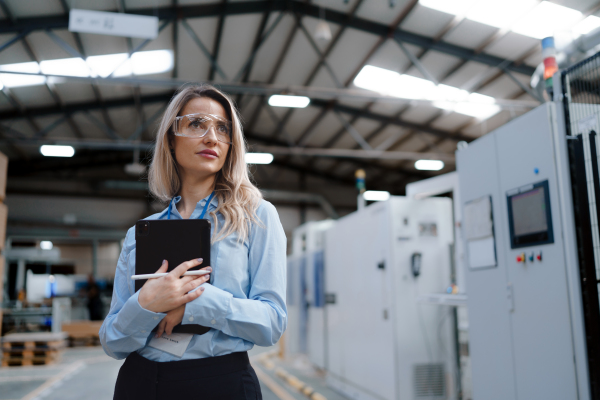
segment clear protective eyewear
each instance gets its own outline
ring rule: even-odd
[[[231,136],[232,130],[231,122],[219,116],[211,114],[205,114],[196,113],[176,117],[173,128],[173,133],[177,136],[196,138],[202,138],[208,133],[211,127],[213,127],[218,141],[223,143],[232,144]]]

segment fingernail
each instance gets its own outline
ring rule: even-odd
[[[203,263],[203,259],[202,258],[198,258],[197,261],[201,263],[202,261]]]
[[[204,287],[200,287],[199,289],[202,293],[205,289]]]
[[[167,263],[167,260],[165,260],[167,259],[163,260],[162,264],[165,265],[163,264]]]
[[[208,267],[204,269],[207,271],[211,271],[212,273],[212,267]]]

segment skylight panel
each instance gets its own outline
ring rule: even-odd
[[[90,69],[84,60],[80,58],[70,58],[66,59],[48,60],[40,62],[39,69],[45,74],[84,77],[90,76]]]
[[[551,36],[557,31],[563,31],[568,30],[582,18],[582,13],[576,10],[545,1],[536,6],[518,20],[511,28],[514,32],[535,38],[540,39]]]
[[[574,32],[580,35],[585,35],[600,27],[600,18],[592,15],[586,18],[575,26],[573,29]]]
[[[468,98],[468,102],[456,103],[455,112],[474,117],[480,120],[484,120],[498,113],[501,109],[495,102],[494,98],[476,93],[471,93]]]
[[[91,56],[86,59],[86,62],[92,71],[92,76],[96,77],[99,76],[103,78],[107,77],[128,59],[128,53],[119,53],[117,54],[112,54],[95,56]]]
[[[378,92],[387,95],[391,95],[390,88],[399,84],[400,74],[397,72],[369,65],[365,65],[354,80],[354,85],[361,88]]]
[[[484,1],[478,1],[466,14],[466,18],[471,20],[495,27],[500,28],[507,28],[521,16],[530,10],[538,4],[537,0],[488,0]]]
[[[433,82],[424,79],[369,65],[366,65],[355,78],[354,83],[357,87],[378,92],[382,94],[403,98],[427,100],[435,96],[436,87]]]
[[[173,67],[173,55],[171,51],[167,50],[158,50],[154,51],[137,52],[132,55],[131,60],[133,74],[138,75],[155,74],[170,71]]]
[[[456,0],[452,1],[448,0],[420,0],[419,2],[422,6],[433,9],[450,14],[455,15],[462,15],[466,13],[478,0]]]
[[[42,76],[23,75],[13,74],[4,74],[0,73],[0,79],[4,86],[11,88],[28,86],[41,85],[46,82],[46,78]],[[0,71],[6,71],[30,73],[36,74],[41,72],[38,62],[27,62],[25,63],[20,63],[0,65]]]
[[[494,98],[476,93],[470,93],[465,90],[442,84],[436,85],[431,81],[413,76],[405,75],[385,69],[367,65],[360,72],[353,83],[359,87],[386,95],[409,99],[424,100],[430,100],[435,107],[459,113],[481,119],[486,119],[499,112],[501,108],[495,102]]]

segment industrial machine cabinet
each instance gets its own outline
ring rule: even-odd
[[[328,384],[353,399],[456,399],[456,361],[451,313],[450,308],[418,303],[419,295],[444,292],[450,282],[451,246],[453,239],[452,202],[447,198],[432,198],[420,200],[392,196],[388,201],[373,204],[339,219],[325,234],[325,279],[327,303],[327,351],[328,359],[327,376]]]

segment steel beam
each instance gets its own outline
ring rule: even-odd
[[[458,133],[454,133],[438,129],[430,126],[418,124],[406,121],[396,117],[380,114],[341,104],[329,105],[330,102],[314,99],[311,104],[314,106],[322,108],[331,107],[332,110],[352,115],[359,115],[364,118],[429,133],[433,135],[449,139],[470,141],[474,138]],[[17,110],[0,111],[0,120],[37,117],[56,114],[65,112],[71,114],[79,112],[85,112],[97,109],[108,108],[128,107],[135,106],[135,101],[132,97],[127,99],[119,99],[106,101],[102,104],[96,101],[83,103],[64,105],[64,107],[50,106],[28,109],[26,115]],[[172,93],[168,94],[141,96],[141,102],[145,104],[170,101],[172,97]]]
[[[196,44],[203,54],[207,57],[211,64],[211,71],[215,69],[223,79],[228,80],[228,78],[224,71],[221,69],[213,55],[204,44],[186,21],[184,18],[181,22],[182,25],[190,37]],[[214,74],[211,72],[211,77]]]

